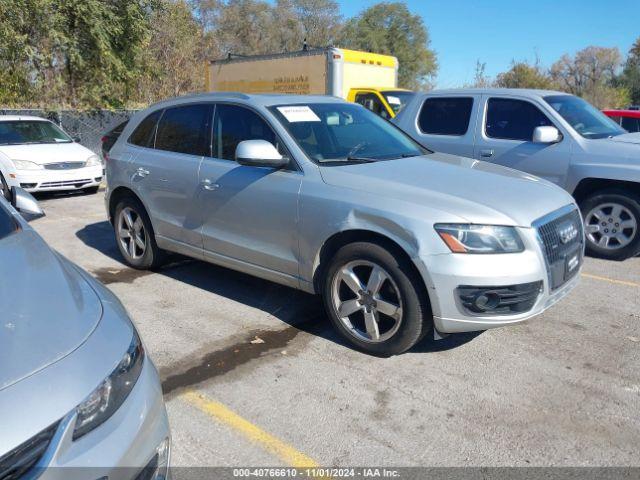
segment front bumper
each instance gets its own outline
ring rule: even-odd
[[[76,416],[74,411],[62,420],[47,450],[33,472],[40,475],[40,480],[67,480],[95,478],[124,479],[133,480],[142,472],[143,468],[154,461],[160,447],[164,449],[160,453],[166,461],[166,466],[156,477],[150,476],[145,478],[166,478],[170,452],[170,440],[169,425],[157,371],[148,356],[138,381],[128,397],[118,410],[107,421],[76,441],[72,441],[72,437]]]
[[[66,170],[17,170],[15,176],[15,182],[29,192],[58,191],[74,190],[99,186],[104,177],[102,165]]]
[[[440,254],[421,257],[416,263],[428,288],[434,319],[435,330],[442,333],[453,333],[486,330],[492,328],[520,323],[540,314],[563,298],[578,284],[580,273],[579,271],[567,282],[556,290],[551,291],[544,255],[537,240],[535,228],[518,228],[519,232],[525,244],[525,251],[521,253],[490,255]],[[462,304],[456,289],[464,284],[480,287],[512,286],[542,281],[542,287],[538,296],[531,309],[518,314],[471,314]]]

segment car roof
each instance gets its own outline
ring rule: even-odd
[[[150,107],[165,107],[198,101],[227,101],[245,103],[250,105],[254,105],[267,107],[275,105],[289,105],[313,103],[346,103],[343,98],[321,95],[305,95],[283,94],[248,94],[237,92],[211,92],[172,98],[155,103]]]
[[[608,109],[603,111],[604,114],[624,117],[631,118],[640,118],[640,111],[638,110],[623,110]]]
[[[35,116],[13,115],[0,115],[0,122],[5,121],[44,121],[49,122],[51,121],[47,119],[42,117]]]
[[[424,93],[429,95],[474,94],[499,95],[514,95],[528,97],[537,97],[551,95],[570,95],[569,93],[551,90],[533,89],[503,88],[461,88],[459,89],[446,89],[429,91]]]

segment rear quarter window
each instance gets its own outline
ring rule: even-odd
[[[153,147],[154,136],[157,123],[162,111],[158,110],[148,115],[136,128],[129,138],[129,143],[139,146],[146,147]]]
[[[422,106],[418,119],[418,125],[422,133],[437,135],[445,135],[462,136],[467,133],[470,121],[473,104],[473,98],[469,97],[433,97],[427,99]]]

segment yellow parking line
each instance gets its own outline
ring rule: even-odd
[[[586,273],[582,273],[583,277],[601,281],[609,282],[610,283],[628,286],[640,288],[640,283],[638,283],[627,281],[618,280],[600,276]]]
[[[298,451],[293,447],[284,442],[243,418],[221,403],[207,398],[193,391],[188,391],[181,395],[188,402],[210,416],[232,428],[244,436],[249,440],[259,445],[268,452],[277,456],[288,466],[299,468],[314,468],[320,466],[315,460]]]

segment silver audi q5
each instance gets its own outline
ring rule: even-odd
[[[0,263],[2,270],[0,281],[0,479],[12,479],[141,478],[157,480],[166,478],[169,458],[170,440],[169,428],[158,375],[123,307],[113,294],[79,268],[53,251],[5,199],[0,194]],[[32,196],[13,186],[12,201],[25,216],[42,214]]]
[[[520,172],[468,158],[434,153],[417,144],[393,125],[360,106],[331,97],[271,95],[207,94],[163,101],[134,116],[110,152],[107,164],[106,208],[115,230],[116,242],[126,262],[134,268],[150,268],[161,264],[165,252],[177,252],[323,296],[328,315],[339,332],[361,350],[383,355],[404,352],[425,335],[481,330],[525,321],[564,297],[577,284],[583,256],[584,240],[578,209],[570,195],[547,181]]]

